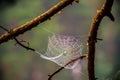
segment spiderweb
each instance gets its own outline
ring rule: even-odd
[[[83,47],[81,42],[80,41],[80,37],[74,36],[57,35],[55,35],[54,33],[54,35],[48,38],[48,46],[45,54],[43,54],[39,55],[43,58],[54,62],[60,66],[62,66],[62,67],[72,60],[75,59],[81,55],[82,49]],[[68,69],[73,69],[79,62],[79,60],[76,61],[71,63],[66,66],[64,67]]]

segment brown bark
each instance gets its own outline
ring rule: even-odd
[[[103,5],[97,12],[97,13],[92,22],[89,34],[88,41],[88,66],[87,64],[88,68],[88,76],[89,80],[96,80],[94,66],[95,55],[95,51],[96,43],[98,39],[97,38],[97,32],[100,24],[103,18],[103,17],[108,16],[113,22],[114,20],[114,18],[111,13],[111,8],[113,4],[113,0],[106,0],[106,3],[104,4]]]
[[[1,44],[11,39],[13,39],[13,35],[15,37],[21,34],[22,34],[27,31],[30,30],[35,27],[39,24],[49,19],[54,15],[70,4],[73,4],[71,3],[75,0],[62,0],[54,6],[44,13],[33,19],[34,20],[29,21],[22,25],[17,27],[17,28],[12,29],[8,32],[7,32],[4,34],[0,36],[0,44]]]

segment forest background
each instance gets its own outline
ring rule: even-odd
[[[19,35],[19,39],[25,40],[31,43],[30,44],[30,45],[40,51],[42,50],[44,54],[47,44],[48,36],[52,35],[51,32],[56,33],[58,33],[70,35],[78,35],[82,36],[87,35],[90,27],[91,22],[98,8],[103,4],[105,0],[101,1],[102,0],[93,0],[90,2],[86,0],[82,0],[77,4],[73,3],[75,4],[70,5],[62,11],[62,13],[53,17],[49,20],[43,23],[37,27],[32,30],[27,32],[20,36]],[[5,43],[0,46],[0,76],[1,80],[47,80],[48,74],[55,71],[59,66],[58,66],[54,63],[40,58],[38,54],[26,50],[17,45],[13,45],[16,43],[14,41],[10,41],[6,43]],[[103,40],[97,43],[97,48],[95,65],[96,69],[96,76],[101,79],[100,80],[108,78],[114,76],[114,74],[120,70],[120,66],[119,59],[120,53],[119,49],[120,45],[120,37],[119,39],[120,31],[119,24],[120,16],[120,9],[119,11],[120,5],[119,6],[120,0],[116,0],[114,3],[113,7],[112,12],[115,17],[116,21],[114,23],[109,21],[109,18],[104,18],[100,26],[99,33],[98,37],[103,39]],[[0,0],[0,25],[5,26],[5,28],[10,29],[22,24],[29,20],[33,19],[35,17],[44,12],[57,3],[60,0],[37,0],[33,1],[27,0]],[[71,70],[67,70],[65,69],[56,76],[56,80],[60,79],[65,80],[77,80],[75,75]],[[80,75],[76,77],[82,77],[83,78],[87,76],[85,69],[81,71],[83,72],[79,72]],[[87,37],[81,37],[82,43],[86,43]],[[0,30],[0,35],[2,35],[5,31],[1,29]],[[86,66],[86,63],[81,64]],[[48,30],[50,31],[48,31],[44,30],[44,28]],[[74,26],[74,31],[73,29]]]

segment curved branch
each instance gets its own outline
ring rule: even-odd
[[[108,16],[113,22],[114,20],[114,18],[112,14],[111,13],[111,8],[113,4],[113,0],[106,0],[106,3],[98,10],[96,15],[93,20],[92,23],[89,33],[88,42],[88,76],[89,80],[96,80],[94,69],[94,65],[95,53],[95,46],[97,45],[95,45],[97,41],[97,32],[100,24],[103,18],[103,17]]]
[[[0,44],[7,41],[11,39],[13,39],[13,35],[15,37],[21,34],[22,34],[27,31],[35,27],[39,24],[49,19],[54,15],[60,11],[68,5],[73,3],[72,2],[75,0],[61,0],[61,1],[47,11],[39,16],[30,21],[29,21],[22,25],[16,28],[12,29],[9,31],[11,33],[8,33],[8,32],[2,35],[0,37]]]

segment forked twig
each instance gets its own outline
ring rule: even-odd
[[[24,48],[28,50],[34,51],[36,50],[32,48],[23,44],[14,36],[12,36],[13,38],[16,42],[18,44]],[[12,33],[10,32],[9,31],[9,30],[4,27],[0,26],[0,28],[6,31],[10,34]]]
[[[18,44],[24,48],[28,50],[34,51],[36,50],[28,46],[26,46],[19,41],[15,36],[14,39],[17,43]]]

